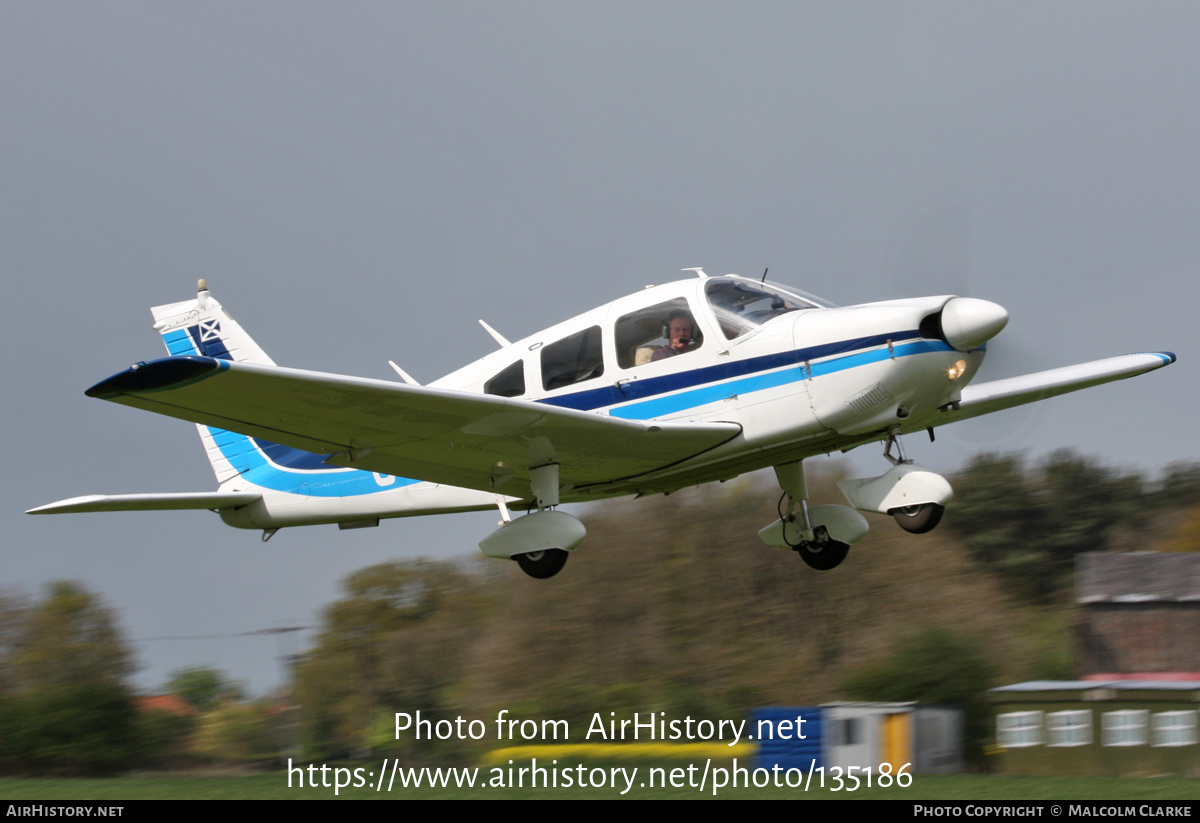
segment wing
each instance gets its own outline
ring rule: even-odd
[[[961,400],[932,418],[924,420],[913,429],[919,429],[929,425],[938,426],[1029,403],[1113,381],[1131,377],[1174,363],[1176,358],[1172,352],[1124,355],[970,386],[963,389]]]
[[[88,495],[64,500],[27,510],[27,514],[46,514],[114,511],[182,510],[199,509],[212,510],[241,507],[262,499],[260,494],[249,492],[176,493],[111,495]]]
[[[139,364],[90,388],[87,395],[232,431],[318,454],[328,454],[327,464],[524,497],[528,496],[528,468],[558,462],[561,486],[574,489],[658,470],[700,454],[736,436],[742,429],[734,423],[669,423],[627,420],[521,400],[210,358],[190,356],[170,358]]]

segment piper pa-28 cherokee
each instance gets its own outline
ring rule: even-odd
[[[903,457],[899,436],[989,413],[1150,371],[1175,362],[1172,352],[1132,354],[971,386],[988,343],[1008,322],[1006,309],[986,300],[953,296],[924,297],[842,307],[782,285],[731,275],[711,278],[697,267],[695,278],[648,288],[512,343],[482,322],[501,349],[429,385],[421,386],[393,363],[402,383],[278,367],[214,299],[201,279],[196,299],[153,308],[153,318],[171,356],[134,365],[86,390],[87,395],[195,422],[220,486],[212,493],[81,496],[33,509],[30,513],[212,509],[230,526],[262,530],[266,541],[281,527],[336,523],[342,528],[377,526],[381,518],[499,508],[503,524],[479,544],[485,556],[513,559],[535,579],[556,575],[587,534],[579,519],[556,508],[560,503],[664,493],[773,466],[783,492],[779,519],[758,532],[765,544],[795,550],[813,569],[832,570],[869,529],[861,511],[891,514],[903,529],[919,534],[935,528],[953,491],[944,477]],[[891,468],[879,476],[838,483],[850,505],[808,505],[803,459],[882,440]],[[509,508],[528,512],[514,520]]]

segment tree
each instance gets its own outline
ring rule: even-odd
[[[46,598],[39,605],[7,610],[0,647],[0,671],[5,671],[0,707],[0,763],[33,773],[109,773],[129,766],[137,756],[139,743],[136,711],[126,679],[134,667],[111,610],[75,582],[59,582],[49,585]]]
[[[297,669],[297,699],[302,707],[302,723],[309,753],[315,756],[346,756],[361,752],[378,741],[378,730],[371,727],[380,711],[393,712],[419,708],[426,718],[452,717],[450,689],[461,678],[475,630],[482,619],[482,582],[446,563],[413,562],[382,564],[357,571],[342,583],[347,595],[326,608],[324,627],[317,645]]]
[[[216,761],[246,764],[273,761],[278,755],[278,746],[270,712],[265,704],[227,700],[201,717],[195,736],[194,749],[198,754]]]
[[[215,707],[223,697],[241,698],[240,690],[220,670],[204,667],[190,667],[173,671],[165,687],[166,691],[179,697],[199,712],[205,712]]]
[[[934,628],[922,632],[900,643],[888,658],[857,669],[842,685],[842,690],[855,699],[886,701],[915,701],[925,704],[963,708],[968,761],[981,762],[984,743],[990,734],[990,713],[985,694],[992,684],[993,670],[979,651],[980,645],[946,629]]]
[[[1011,591],[1034,601],[1049,601],[1069,583],[1076,553],[1104,550],[1120,527],[1139,525],[1152,498],[1143,491],[1143,479],[1138,474],[1124,474],[1067,449],[1051,454],[1033,470],[1027,470],[1020,455],[980,454],[954,478],[955,498],[947,514],[947,527],[960,537],[974,556],[1005,578]]]

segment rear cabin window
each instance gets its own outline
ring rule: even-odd
[[[541,353],[543,387],[547,391],[567,386],[601,376],[604,370],[600,326],[593,326],[583,331],[543,347]]]
[[[655,354],[669,346],[667,327],[670,318],[684,316],[691,322],[693,333],[692,341],[682,353],[690,352],[700,347],[702,338],[686,298],[678,298],[627,314],[618,319],[615,329],[619,368],[626,369],[646,364],[655,359]]]
[[[519,360],[497,374],[484,384],[484,393],[504,397],[517,397],[525,394],[524,361]]]

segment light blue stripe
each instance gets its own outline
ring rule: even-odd
[[[220,452],[246,480],[262,488],[281,492],[318,497],[352,497],[388,491],[421,482],[413,479],[397,477],[389,485],[379,485],[373,472],[346,468],[331,468],[327,471],[298,471],[279,467],[269,462],[248,436],[222,429],[206,426]],[[190,337],[184,329],[175,329],[161,334],[171,356],[185,356],[198,354]]]
[[[609,415],[625,419],[648,419],[697,407],[731,397],[777,387],[805,379],[804,367],[790,367],[781,370],[714,385],[612,409]],[[884,348],[856,354],[832,358],[810,365],[811,376],[816,377],[890,359],[932,352],[954,350],[945,343],[930,341],[918,341],[893,347],[891,352]]]
[[[184,329],[176,329],[170,331],[164,332],[162,336],[170,355],[175,356],[182,356],[198,354],[189,336]]]

